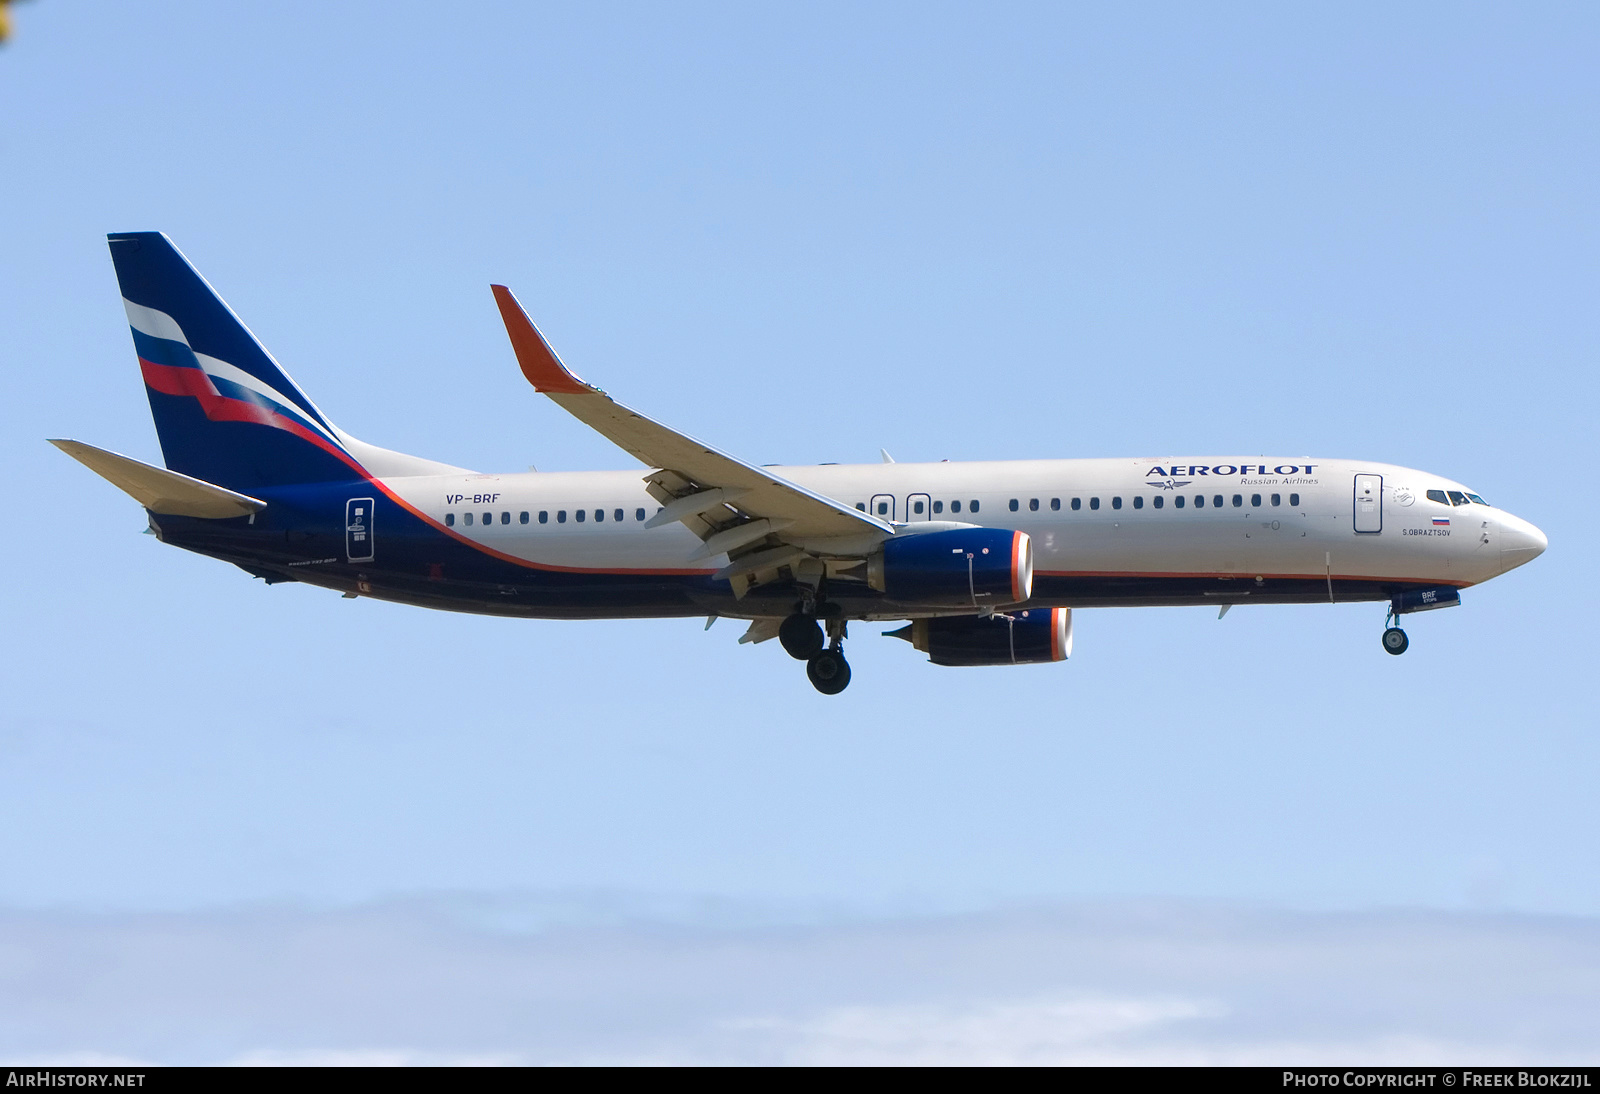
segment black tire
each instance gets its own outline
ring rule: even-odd
[[[825,644],[825,638],[820,624],[811,616],[795,613],[784,619],[778,633],[780,643],[788,654],[795,659],[808,660],[822,651]]]
[[[1382,637],[1383,648],[1390,654],[1397,656],[1406,652],[1409,645],[1408,637],[1402,629],[1392,627],[1385,630]]]
[[[835,650],[823,650],[808,660],[807,675],[814,687],[823,694],[834,695],[843,691],[849,684],[851,677],[851,669],[842,654]]]

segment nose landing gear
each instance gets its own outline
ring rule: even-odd
[[[1405,632],[1397,626],[1399,615],[1392,603],[1385,617],[1385,629],[1381,639],[1383,648],[1387,653],[1397,656],[1407,651],[1409,644],[1409,640]]]

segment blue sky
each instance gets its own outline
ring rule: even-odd
[[[0,450],[14,479],[0,652],[0,905],[16,917],[197,917],[265,905],[315,916],[431,895],[608,894],[607,901],[730,901],[786,920],[948,916],[1141,899],[1342,914],[1540,917],[1588,924],[1600,911],[1600,806],[1587,594],[1597,533],[1588,485],[1597,349],[1597,14],[1579,5],[1072,6],[350,5],[243,7],[174,2],[20,4],[0,60],[6,245],[0,253]],[[857,627],[849,692],[821,698],[780,650],[736,646],[737,624],[516,622],[437,614],[260,581],[153,541],[135,505],[42,441],[67,435],[153,461],[158,454],[103,238],[109,230],[168,232],[327,413],[364,440],[483,470],[624,468],[629,458],[534,394],[519,377],[486,286],[509,283],[574,370],[634,405],[756,462],[1111,456],[1177,452],[1353,455],[1445,473],[1545,529],[1547,555],[1414,623],[1403,659],[1380,651],[1380,606],[1081,612],[1070,663],[1029,669],[943,670]]]

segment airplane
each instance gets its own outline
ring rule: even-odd
[[[51,442],[139,501],[160,541],[231,563],[270,584],[294,580],[361,597],[488,615],[554,619],[698,617],[746,620],[741,644],[777,640],[822,694],[842,693],[852,674],[843,652],[849,622],[908,621],[892,632],[942,667],[1057,663],[1072,653],[1074,608],[1152,605],[1213,607],[1220,617],[1237,604],[1388,602],[1381,646],[1395,656],[1408,649],[1402,616],[1460,604],[1460,591],[1531,561],[1548,546],[1543,532],[1451,479],[1381,462],[1296,456],[1190,457],[907,463],[760,467],[700,442],[625,406],[568,370],[506,286],[491,287],[516,360],[530,385],[646,466],[649,471],[482,473],[366,444],[340,429],[313,403],[162,232],[113,233],[108,240],[166,468],[67,439]]]

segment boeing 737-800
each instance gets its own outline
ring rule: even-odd
[[[742,643],[777,639],[823,693],[842,692],[851,674],[842,652],[849,621],[910,621],[893,633],[944,666],[1059,662],[1071,653],[1073,608],[1144,605],[1232,605],[1363,601],[1388,602],[1382,646],[1393,655],[1408,647],[1399,616],[1459,604],[1460,590],[1533,560],[1548,543],[1539,529],[1439,475],[1368,461],[1283,455],[965,462],[761,467],[714,449],[624,406],[567,370],[506,287],[492,288],[517,361],[532,386],[648,467],[638,471],[484,474],[368,445],[340,430],[311,401],[162,233],[113,234],[108,241],[165,462],[163,469],[71,440],[52,442],[141,502],[160,541],[233,563],[266,582],[301,581],[357,596],[480,614],[557,618],[729,617],[749,621]]]

